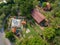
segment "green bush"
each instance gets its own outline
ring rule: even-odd
[[[12,32],[10,31],[11,32],[6,32],[6,36],[5,34],[6,38],[8,38],[11,42],[15,41],[15,38]]]
[[[56,29],[56,35],[59,36],[60,36],[60,29]]]
[[[27,39],[29,38],[27,38],[23,39],[20,43],[20,45],[50,45],[40,37],[39,36],[35,36],[32,38]]]
[[[43,2],[42,5],[42,7],[46,7],[46,2]]]
[[[45,31],[44,29],[43,34],[44,38],[49,40],[50,39],[55,36],[55,29],[51,28],[45,28]]]
[[[60,45],[60,37],[58,36],[56,36],[53,41],[54,45]]]

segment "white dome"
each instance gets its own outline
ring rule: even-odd
[[[7,3],[6,0],[3,0],[4,3]]]

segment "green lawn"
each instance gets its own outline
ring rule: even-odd
[[[31,31],[30,34],[35,35],[42,34],[42,30],[38,27],[40,26],[34,25],[36,26],[32,27],[28,24],[28,27],[30,30]],[[28,35],[29,35],[29,34],[28,33]]]

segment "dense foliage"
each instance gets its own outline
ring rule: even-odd
[[[10,16],[17,15],[22,15],[28,17],[30,20],[31,16],[31,12],[32,10],[35,6],[34,4],[33,6],[33,1],[35,0],[5,0],[8,2],[6,3],[1,3],[0,6],[0,16],[1,14],[0,19],[1,17],[0,21],[1,19],[0,26],[1,24],[5,19],[8,15],[12,15]],[[36,4],[35,1],[34,3]]]
[[[60,37],[58,36],[56,36],[53,41],[54,44],[56,45],[60,45]]]
[[[39,31],[38,31],[39,33],[37,33],[37,31],[36,31],[37,29],[34,29],[34,31],[33,31],[33,29],[32,29],[29,27],[32,30],[31,35],[33,34],[34,35],[36,34],[37,35],[38,34],[39,36],[37,36],[30,39],[28,39],[28,37],[27,38],[25,38],[21,42],[19,42],[19,44],[16,45],[20,45],[21,44],[21,45],[50,45],[48,43],[51,43],[52,42],[54,45],[60,45],[60,40],[59,40],[60,39],[60,0],[39,0],[37,1],[37,0],[6,0],[7,1],[7,3],[2,3],[0,4],[0,29],[3,26],[3,24],[6,23],[4,22],[6,20],[6,18],[8,15],[11,15],[11,16],[18,16],[18,15],[26,16],[27,17],[27,19],[32,19],[32,17],[31,17],[31,13],[33,9],[35,8],[35,6],[42,5],[42,7],[45,7],[46,6],[46,1],[49,2],[51,4],[51,8],[53,9],[49,11],[45,11],[43,10],[43,11],[41,10],[41,13],[45,15],[46,19],[48,19],[49,22],[49,27],[47,27],[44,29],[44,31],[42,31],[41,33],[44,33],[42,34],[42,38]],[[6,33],[6,37],[9,38],[11,41],[14,37],[12,32],[8,32]],[[5,24],[5,27],[7,27],[7,25]],[[48,41],[48,40],[51,40],[51,42]],[[39,30],[41,30],[39,29]],[[40,2],[40,3],[39,3]],[[41,2],[42,2],[42,3]],[[34,25],[35,26],[35,25]],[[35,32],[34,32],[35,31]],[[40,36],[40,37],[39,37]],[[52,39],[53,38],[53,39]]]
[[[15,41],[15,39],[14,34],[10,31],[11,32],[6,32],[6,36],[5,34],[6,38],[7,38],[11,41],[13,41],[11,42]]]
[[[45,30],[43,32],[43,36],[47,39],[51,39],[55,34],[55,30],[52,28],[45,28]]]
[[[21,45],[50,45],[40,37],[39,36],[35,36],[31,38],[25,38],[18,44]]]

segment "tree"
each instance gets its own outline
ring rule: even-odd
[[[6,0],[7,3],[14,3],[14,0]]]
[[[57,7],[55,7],[53,11],[53,15],[56,17],[60,17],[60,10],[59,12],[60,8],[58,5]]]
[[[28,40],[28,38],[24,38],[20,43],[20,45],[50,45],[40,37],[38,36],[34,36],[33,38],[29,38]]]
[[[52,21],[51,19],[51,23],[50,23],[53,28],[57,29],[60,24],[60,18],[59,17],[55,17]]]
[[[56,32],[56,36],[60,36],[60,28],[57,28],[55,32]]]
[[[56,0],[51,1],[53,0],[48,0],[48,2],[50,2],[54,3]]]
[[[44,39],[48,39],[48,40],[52,38],[55,34],[55,29],[51,28],[45,28],[44,32],[43,30],[43,35]]]
[[[54,44],[56,45],[60,45],[60,36],[56,36],[53,41]]]
[[[43,2],[42,5],[42,7],[46,7],[46,3],[48,2]]]
[[[34,7],[33,2],[35,0],[16,0],[18,1],[14,0],[18,5],[20,10],[21,15],[25,16],[29,18],[31,18],[31,12]]]
[[[3,11],[4,9],[3,13],[7,15],[11,12],[11,8],[8,6],[3,6]]]
[[[21,2],[25,2],[24,3],[20,5],[20,10],[23,16],[24,15],[25,16],[26,15],[29,19],[31,16],[31,12],[34,7],[33,4],[33,0],[28,1],[28,0],[24,1]]]
[[[9,39],[9,40],[13,42],[14,40],[15,42],[15,39],[14,34],[10,31],[11,32],[6,32],[6,33],[5,37]]]

